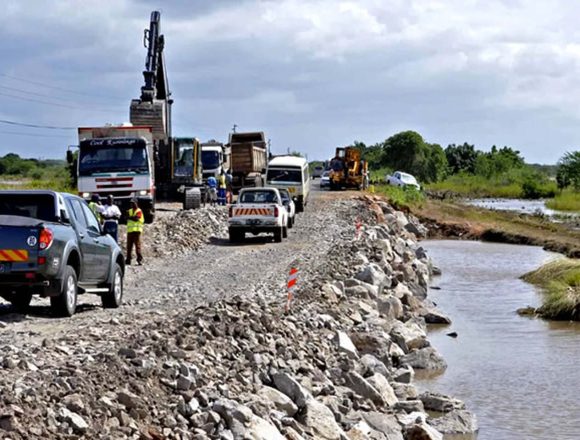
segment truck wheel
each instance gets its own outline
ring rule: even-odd
[[[123,290],[123,273],[121,267],[115,263],[113,271],[113,279],[112,283],[108,287],[108,291],[101,296],[103,308],[118,308],[122,304]]]
[[[155,215],[154,211],[148,209],[144,211],[144,221],[146,224],[150,224],[153,223],[155,216]]]
[[[229,240],[231,243],[235,243],[243,241],[245,238],[245,233],[246,232],[233,229],[229,229]]]
[[[22,291],[18,291],[9,297],[9,301],[17,312],[24,313],[28,310],[30,303],[32,299],[32,294],[29,292],[20,290]]]
[[[183,210],[196,209],[201,208],[201,191],[197,188],[193,188],[185,191],[183,206]]]
[[[69,317],[75,313],[77,304],[78,282],[76,273],[72,266],[66,266],[64,272],[62,288],[58,296],[51,297],[51,308],[56,316]]]
[[[282,242],[283,234],[283,228],[281,227],[274,232],[274,240],[277,244],[278,243]]]
[[[283,238],[287,238],[288,236],[288,227],[283,227],[282,230],[282,236]]]

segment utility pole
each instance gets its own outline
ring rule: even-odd
[[[268,154],[268,158],[271,158],[272,157],[271,152],[271,139],[269,138],[267,142],[267,148]]]
[[[232,129],[234,134],[235,132],[236,134],[236,128],[238,127],[237,124],[234,124]]]

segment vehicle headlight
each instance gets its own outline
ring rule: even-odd
[[[84,192],[83,194],[82,192],[82,197],[84,198],[88,198],[90,197],[90,193],[86,192]]]
[[[149,191],[145,190],[141,190],[140,192],[139,190],[139,195],[141,196],[145,196],[149,194]]]

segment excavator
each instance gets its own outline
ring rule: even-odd
[[[368,166],[367,162],[361,159],[361,153],[359,149],[351,146],[336,148],[336,155],[330,162],[330,190],[337,190],[349,188],[363,189],[365,182],[365,176],[368,172]]]
[[[130,121],[135,126],[147,126],[152,127],[154,146],[154,153],[153,157],[155,174],[155,186],[157,198],[164,200],[182,200],[184,209],[194,209],[200,207],[204,194],[204,187],[202,181],[201,145],[197,138],[173,138],[171,131],[171,109],[173,102],[169,88],[167,72],[164,54],[165,39],[160,30],[160,19],[161,15],[159,11],[152,11],[149,29],[145,29],[143,43],[147,51],[145,66],[143,73],[144,79],[140,98],[132,100],[130,106]]]

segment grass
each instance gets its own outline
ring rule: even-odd
[[[494,198],[540,198],[553,197],[557,190],[556,183],[551,181],[527,180],[518,175],[506,174],[490,178],[476,175],[462,174],[454,175],[443,181],[426,185],[427,190],[440,192],[447,191],[466,197],[477,198],[493,197]]]
[[[580,211],[580,192],[575,191],[571,190],[566,190],[556,196],[552,199],[546,202],[546,206],[551,209],[559,211]]]
[[[40,189],[57,191],[62,192],[67,192],[76,194],[77,190],[73,187],[68,178],[59,176],[49,179],[19,179],[12,176],[0,176],[0,181],[0,189],[22,190],[31,189]],[[10,183],[1,183],[4,181],[12,182]]]
[[[393,206],[398,209],[410,209],[413,207],[418,208],[422,206],[426,199],[423,193],[411,187],[402,188],[384,184],[375,185],[375,193],[386,197]]]
[[[524,275],[521,279],[540,287],[545,291],[545,297],[542,306],[538,309],[538,313],[543,317],[548,319],[565,320],[580,320],[580,261],[562,258],[550,262],[536,270]]]

